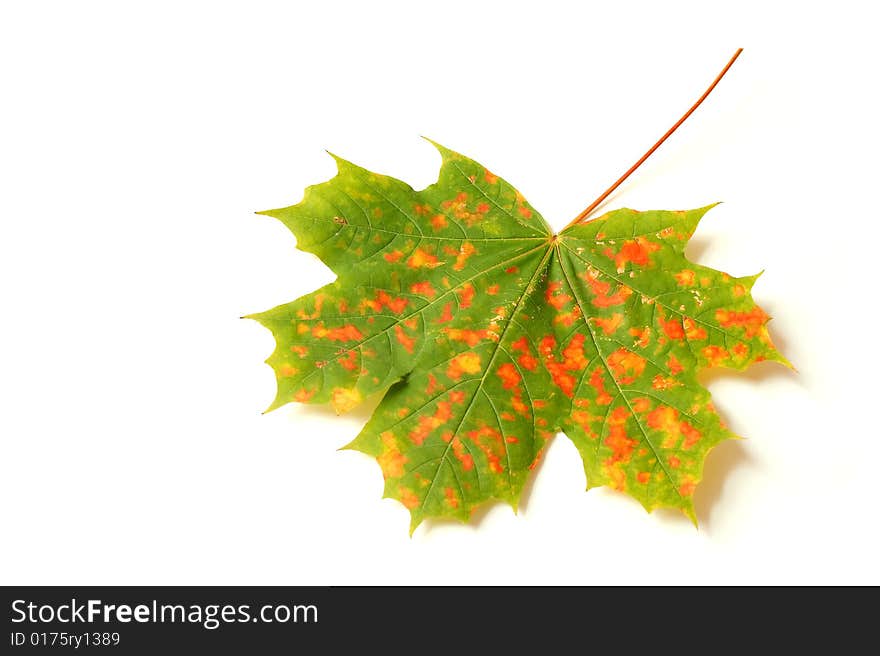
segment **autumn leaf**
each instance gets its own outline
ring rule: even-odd
[[[339,275],[337,281],[309,295],[253,317],[273,332],[278,346],[268,361],[275,370],[279,388],[272,409],[288,402],[329,403],[342,413],[376,392],[388,390],[364,429],[348,447],[376,457],[385,478],[385,493],[410,509],[413,529],[426,517],[468,518],[474,508],[495,498],[516,506],[526,480],[551,436],[561,430],[573,441],[582,456],[589,487],[604,485],[629,493],[649,510],[662,506],[678,508],[693,518],[692,498],[708,451],[732,435],[724,426],[695,375],[703,367],[721,366],[740,370],[759,360],[786,361],[772,345],[766,326],[769,317],[755,304],[750,293],[757,276],[738,278],[688,261],[684,246],[710,207],[687,211],[616,210],[587,223],[572,226],[556,236],[538,212],[510,184],[476,162],[438,145],[442,161],[438,182],[418,193],[401,180],[375,174],[337,157],[338,176],[308,189],[301,204],[263,213],[278,218],[296,235],[298,247],[317,255]]]
[[[758,275],[738,278],[687,260],[683,249],[710,206],[687,211],[616,210],[583,223],[596,202],[557,236],[515,187],[473,160],[435,144],[443,159],[437,182],[419,192],[396,178],[375,174],[337,157],[338,176],[309,188],[298,205],[262,213],[280,219],[295,235],[298,248],[318,255],[338,276],[336,281],[300,299],[251,317],[273,331],[277,347],[268,360],[277,377],[277,395],[270,410],[289,402],[328,403],[343,413],[374,393],[385,395],[361,433],[347,447],[375,456],[385,479],[385,496],[399,500],[411,513],[411,530],[428,516],[467,520],[476,507],[496,499],[517,507],[525,483],[551,437],[562,430],[580,451],[589,487],[607,486],[631,495],[650,511],[658,507],[678,508],[695,521],[693,498],[708,451],[733,435],[724,425],[696,374],[709,366],[741,370],[762,359],[788,363],[772,344],[766,325],[769,319],[750,294]]]

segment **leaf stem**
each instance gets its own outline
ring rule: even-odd
[[[732,66],[744,49],[739,48],[707,89],[682,117],[627,171],[566,226],[565,229],[574,226],[590,216],[594,210],[636,170],[681,126],[709,95]]]

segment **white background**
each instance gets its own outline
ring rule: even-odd
[[[0,582],[8,584],[713,583],[880,583],[878,525],[877,296],[873,287],[878,256],[876,42],[868,3],[692,4],[484,3],[443,1],[434,3],[6,2],[0,12],[0,273],[2,280],[0,359]],[[286,302],[332,279],[280,224],[253,211],[297,203],[305,186],[331,178],[335,168],[323,148],[420,188],[434,181],[440,158],[421,134],[477,159],[515,185],[559,229],[634,161],[698,96],[739,45],[746,52],[698,112],[605,206],[679,210],[724,200],[704,221],[688,254],[738,276],[766,269],[754,296],[774,317],[770,331],[800,373],[767,363],[741,374],[711,372],[704,377],[731,428],[750,439],[713,451],[696,496],[700,530],[675,514],[648,514],[624,496],[600,490],[588,492],[576,450],[562,435],[555,440],[518,516],[499,505],[473,526],[425,524],[410,539],[405,508],[381,497],[382,477],[376,464],[359,453],[335,451],[358,432],[370,408],[339,418],[326,409],[292,406],[261,416],[274,394],[270,333],[238,316]]]

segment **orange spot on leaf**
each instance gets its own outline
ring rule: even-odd
[[[585,335],[576,333],[563,351],[563,361],[557,361],[553,352],[557,341],[551,336],[547,336],[541,339],[539,350],[553,381],[565,395],[571,398],[573,395],[576,378],[568,372],[584,370],[587,363],[583,350]]]
[[[695,274],[693,270],[685,269],[673,275],[676,279],[679,286],[688,287],[693,286],[695,281]]]
[[[394,325],[395,338],[404,348],[408,353],[413,353],[415,344],[415,340],[406,334],[400,324]]]
[[[629,334],[636,338],[635,346],[642,348],[647,347],[650,342],[651,331],[650,327],[646,327],[642,328],[629,328]]]
[[[614,409],[610,414],[608,420],[609,434],[605,440],[605,444],[612,449],[612,453],[610,457],[610,464],[614,464],[628,462],[637,443],[637,441],[627,436],[625,429],[625,425],[629,416],[629,412],[625,407],[621,406]]]
[[[453,269],[457,271],[463,270],[469,257],[470,257],[477,252],[476,248],[469,242],[464,242],[461,246],[457,254]]]
[[[489,470],[495,473],[502,473],[504,469],[501,463],[501,457],[505,455],[505,449],[503,445],[501,433],[496,429],[486,426],[477,430],[468,432],[467,435],[469,439],[477,445],[487,458]]]
[[[629,384],[636,380],[643,372],[645,367],[646,361],[643,357],[624,348],[620,348],[615,351],[608,357],[607,362],[616,380],[622,384]]]
[[[453,200],[446,200],[441,203],[441,206],[452,213],[457,220],[462,221],[469,227],[483,219],[489,208],[485,203],[479,204],[473,213],[467,208],[468,194],[464,192],[460,192]]]
[[[532,372],[536,370],[538,365],[538,360],[532,355],[529,343],[526,337],[524,336],[512,344],[513,350],[521,353],[518,359],[519,364],[525,369]]]
[[[445,323],[450,321],[453,319],[452,310],[452,303],[445,303],[441,316],[437,319],[436,323],[439,324]]]
[[[358,368],[359,362],[357,351],[353,350],[346,351],[346,357],[339,360],[340,365],[344,368],[349,371],[354,371]]]
[[[658,317],[658,321],[667,337],[670,339],[679,341],[684,339],[685,334],[684,329],[680,320],[676,318],[666,321],[662,318]]]
[[[738,327],[744,329],[746,336],[750,338],[754,337],[760,333],[763,324],[767,322],[768,317],[764,311],[757,307],[747,312],[743,312],[720,309],[715,312],[715,320],[723,327]]]
[[[591,372],[591,376],[588,384],[595,389],[597,395],[596,402],[599,405],[609,405],[612,401],[612,397],[606,391],[604,387],[604,380],[601,367],[598,367]]]
[[[702,340],[706,339],[707,335],[706,331],[702,327],[698,326],[692,318],[687,317],[683,319],[683,326],[686,337],[690,340]]]
[[[408,460],[406,456],[401,453],[399,449],[392,433],[385,431],[380,436],[382,443],[382,453],[376,458],[379,464],[385,479],[392,478],[400,478],[404,473],[404,465]]]
[[[656,390],[663,391],[682,385],[682,383],[676,379],[671,377],[665,377],[661,374],[657,374],[652,381],[652,387]]]
[[[562,293],[558,293],[562,285],[562,281],[552,281],[549,282],[545,291],[545,300],[553,307],[558,310],[572,300],[572,296]]]
[[[443,331],[450,340],[463,342],[472,347],[477,345],[483,340],[498,341],[498,336],[496,333],[486,329],[475,330],[471,329],[466,329],[446,328]]]
[[[611,285],[607,281],[599,280],[597,271],[590,269],[581,276],[584,279],[594,296],[591,302],[595,307],[601,308],[605,308],[623,304],[632,294],[632,290],[628,287],[619,284],[617,291],[613,295],[609,295]]]
[[[315,394],[317,390],[312,390],[300,389],[294,394],[293,399],[294,401],[304,403],[309,401]]]
[[[355,341],[363,339],[363,335],[358,328],[350,324],[346,324],[340,327],[327,329],[322,324],[318,324],[312,328],[312,335],[319,338],[325,338],[331,341]]]
[[[519,384],[521,377],[514,365],[508,362],[499,366],[496,375],[501,379],[504,390],[510,390],[514,388]]]
[[[644,267],[650,264],[649,254],[660,249],[660,245],[641,236],[633,240],[629,240],[625,241],[620,250],[614,257],[615,264],[618,272],[622,272],[628,262],[636,266],[640,267]]]
[[[470,307],[476,292],[472,284],[466,282],[457,293],[457,296],[459,300],[459,304],[462,309],[466,309]]]
[[[452,487],[445,487],[444,492],[445,500],[448,506],[453,509],[457,509],[459,506],[459,501],[457,497],[455,492]]]
[[[425,251],[419,248],[415,250],[407,261],[407,265],[411,268],[434,268],[440,265],[436,256]]]
[[[453,451],[454,456],[458,459],[461,464],[464,471],[468,471],[472,470],[474,465],[473,458],[467,451],[460,439],[456,435],[452,440],[451,446]]]
[[[439,401],[433,415],[419,417],[418,424],[409,434],[409,438],[414,444],[418,446],[422,445],[431,432],[446,423],[452,417],[451,404],[446,401]]]
[[[425,281],[412,284],[410,288],[411,293],[427,296],[428,298],[432,298],[436,295],[436,291],[433,287],[430,281]]]
[[[278,374],[283,377],[291,377],[297,374],[299,370],[288,363],[284,363],[278,367]]]
[[[708,366],[717,366],[723,363],[723,361],[727,359],[729,355],[726,349],[716,345],[711,345],[702,349],[701,352],[708,362]]]
[[[612,335],[623,323],[624,318],[622,314],[618,313],[615,313],[609,318],[598,317],[594,319],[595,323],[601,328],[606,335]]]
[[[686,421],[682,421],[680,424],[680,430],[684,437],[682,448],[686,450],[692,448],[701,438],[701,433]]]
[[[364,299],[359,303],[362,310],[368,309],[374,312],[380,312],[383,308],[387,308],[396,314],[401,313],[408,304],[408,299],[400,297],[395,298],[390,296],[385,290],[379,290],[373,299]]]
[[[405,507],[411,510],[421,505],[418,496],[410,489],[402,486],[398,488],[398,493],[401,501]]]
[[[464,391],[459,390],[455,390],[449,393],[449,398],[451,402],[455,404],[459,404],[463,403],[466,395]]]
[[[678,411],[666,405],[660,405],[647,415],[647,423],[649,427],[664,434],[663,448],[670,448],[674,447],[680,435],[680,427],[678,419]]]

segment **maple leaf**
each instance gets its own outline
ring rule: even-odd
[[[696,521],[692,499],[707,453],[723,440],[735,437],[723,424],[696,375],[700,369],[720,366],[740,370],[761,359],[788,363],[772,344],[766,325],[769,318],[750,295],[757,276],[737,277],[688,261],[683,248],[710,206],[688,211],[615,210],[586,223],[580,222],[625,176],[557,236],[518,190],[477,162],[434,143],[443,158],[438,181],[420,192],[394,178],[373,173],[337,157],[338,176],[307,189],[300,204],[263,213],[281,220],[295,235],[298,248],[318,255],[338,276],[336,281],[293,302],[251,316],[273,332],[277,347],[267,361],[275,370],[278,391],[270,410],[289,402],[328,403],[344,413],[373,393],[386,393],[361,433],[347,447],[375,456],[385,478],[385,496],[399,500],[412,513],[411,531],[427,516],[467,520],[475,507],[495,499],[517,506],[526,480],[551,437],[561,430],[573,441],[582,458],[589,488],[604,485],[628,493],[648,509],[675,507]]]
[[[295,233],[299,248],[316,254],[336,272],[339,279],[311,294],[253,317],[273,332],[278,346],[268,360],[277,375],[278,391],[272,409],[290,401],[331,404],[342,413],[370,395],[390,387],[364,429],[348,447],[375,456],[385,477],[385,495],[401,501],[411,512],[413,529],[426,517],[468,518],[475,507],[495,498],[516,506],[526,480],[550,437],[562,429],[582,455],[589,487],[606,485],[629,493],[650,510],[659,506],[676,507],[693,517],[692,497],[707,451],[732,435],[723,425],[695,374],[710,365],[741,369],[758,360],[786,361],[772,345],[766,326],[768,319],[749,294],[757,276],[738,278],[688,261],[682,251],[709,206],[691,211],[612,211],[588,223],[571,226],[556,236],[538,212],[511,185],[475,161],[435,144],[443,157],[439,180],[422,191],[337,158],[339,173],[333,180],[309,188],[300,204],[263,213],[279,219]]]

